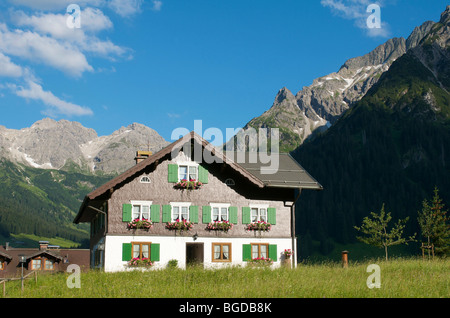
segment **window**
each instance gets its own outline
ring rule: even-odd
[[[149,220],[150,218],[150,207],[152,203],[153,202],[147,201],[133,201],[131,202],[132,206],[132,220],[138,219],[142,220],[143,219]]]
[[[189,221],[189,208],[191,204],[192,203],[180,202],[173,202],[175,203],[171,203],[171,221],[173,222],[177,220],[181,220],[180,221],[184,220]]]
[[[268,258],[269,256],[268,257],[269,244],[251,244],[251,254],[252,259],[259,258]]]
[[[132,258],[145,259],[149,259],[150,257],[150,253],[151,243],[149,242],[132,242]]]
[[[41,259],[39,258],[37,259],[33,259],[31,262],[31,269],[34,270],[40,270],[41,268]]]
[[[178,181],[183,180],[198,180],[198,167],[195,165],[179,165],[178,168]]]
[[[235,186],[235,181],[233,179],[229,178],[225,180],[225,184],[228,186],[233,187],[231,186]]]
[[[251,207],[251,222],[254,222],[263,221],[267,222],[267,207],[265,206],[259,206],[261,207],[254,206],[256,207]]]
[[[0,260],[0,270],[4,270],[6,262],[7,261]]]
[[[212,261],[215,262],[231,262],[231,243],[213,243],[212,246]]]
[[[211,204],[212,216],[212,221],[229,221],[229,209],[230,204]]]
[[[141,183],[151,183],[150,178],[147,176],[143,176],[140,180]]]
[[[46,259],[45,260],[45,270],[53,270],[54,268],[54,262],[52,260]]]

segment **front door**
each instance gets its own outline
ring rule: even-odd
[[[203,264],[204,250],[204,244],[202,243],[187,243],[186,246],[186,262],[187,266],[195,265],[199,265]]]

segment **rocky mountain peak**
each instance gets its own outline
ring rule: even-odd
[[[440,74],[439,80],[442,87],[450,87],[450,77],[444,74],[450,74],[449,66],[440,63],[444,57],[450,54],[447,48],[449,43],[449,31],[450,5],[441,15],[440,23],[428,21],[415,28],[406,40],[402,37],[390,39],[367,54],[347,60],[338,71],[315,79],[310,86],[304,87],[295,95],[295,103],[290,92],[287,88],[283,88],[278,92],[271,108],[260,116],[251,120],[244,129],[249,126],[254,128],[263,127],[278,127],[286,136],[285,140],[290,139],[296,140],[292,145],[300,144],[315,130],[319,128],[325,128],[332,124],[347,110],[364,97],[396,60],[414,49],[415,53],[434,74]],[[421,47],[416,49],[421,43],[428,42],[441,47],[426,51]],[[286,144],[285,150],[289,147]]]
[[[445,24],[449,24],[450,20],[450,5],[447,5],[446,10],[441,14],[440,23]]]
[[[99,137],[94,129],[84,127],[80,123],[66,120],[56,121],[50,118],[45,118],[36,122],[30,127],[19,130],[5,128],[0,130],[0,157],[4,157],[14,162],[19,162],[32,167],[48,169],[78,169],[85,172],[103,171],[105,173],[120,173],[134,164],[134,157],[137,150],[150,150],[156,152],[169,143],[152,129],[141,124],[135,123],[117,130],[110,135]]]

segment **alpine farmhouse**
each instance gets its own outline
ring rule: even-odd
[[[245,266],[256,261],[269,262],[274,268],[286,263],[291,267],[296,267],[295,206],[303,189],[321,190],[322,186],[307,173],[289,154],[278,153],[278,168],[271,173],[263,173],[261,160],[236,160],[240,153],[222,152],[194,132],[193,131],[154,154],[148,153],[136,157],[136,165],[90,193],[86,196],[73,223],[90,223],[90,266],[109,272],[128,270],[137,266],[145,266],[151,264],[151,268],[164,268],[171,262],[184,269],[188,264],[200,264],[206,268],[234,265]],[[201,149],[202,159],[197,159],[195,149]],[[294,257],[287,256],[284,250],[293,252]]]

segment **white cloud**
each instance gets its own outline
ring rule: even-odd
[[[66,23],[69,15],[65,14],[43,13],[37,13],[34,15],[29,16],[22,11],[13,11],[11,15],[14,23],[20,26],[28,26],[40,33],[46,34],[58,39],[70,40],[74,38],[78,39],[86,33],[94,33],[113,28],[113,24],[109,18],[103,14],[101,10],[94,8],[86,8],[80,12],[82,27],[80,28],[69,28]]]
[[[81,106],[62,100],[49,91],[44,91],[41,85],[33,81],[29,80],[28,83],[28,88],[27,88],[12,86],[10,88],[14,88],[14,93],[18,96],[28,99],[38,100],[42,102],[49,107],[44,113],[53,117],[60,114],[71,116],[75,115],[76,116],[92,115],[94,113],[90,108]]]
[[[143,2],[143,0],[110,0],[107,5],[115,12],[119,15],[123,17],[127,17],[135,14],[140,12],[141,10],[141,6]]]
[[[79,76],[86,71],[93,71],[93,67],[88,63],[85,56],[74,46],[66,42],[59,42],[53,38],[47,36],[43,36],[35,32],[25,31],[18,29],[10,31],[5,24],[0,24],[0,51],[6,54],[15,56],[35,62],[42,63],[74,76]]]
[[[153,2],[153,10],[156,11],[160,11],[163,3],[161,2],[163,1],[156,0],[151,1]]]
[[[92,71],[93,67],[88,63],[85,53],[91,53],[114,61],[116,57],[130,58],[131,49],[121,47],[108,40],[100,40],[94,33],[114,28],[112,22],[100,9],[88,8],[81,12],[82,28],[68,28],[66,24],[68,15],[49,13],[44,14],[28,15],[21,11],[13,12],[12,17],[13,22],[20,27],[29,27],[33,31],[16,30],[12,33],[4,24],[3,31],[3,43],[0,29],[0,50],[10,54],[28,58],[34,61],[38,59],[44,63],[71,75],[80,76],[86,71]],[[34,54],[37,50],[38,54]]]
[[[24,74],[22,67],[12,62],[11,59],[0,52],[0,76],[9,77],[20,77]]]
[[[9,0],[9,2],[15,5],[22,6],[30,8],[37,10],[61,10],[66,8],[70,4],[75,3],[81,6],[88,6],[86,5],[95,6],[99,6],[105,3],[105,0]]]
[[[331,12],[346,19],[354,20],[356,26],[359,28],[364,30],[368,36],[373,37],[390,37],[389,25],[383,20],[381,15],[381,28],[369,28],[367,24],[367,19],[371,14],[371,12],[367,12],[367,9],[370,4],[377,4],[383,8],[384,0],[379,1],[367,0],[321,0],[322,6],[330,8]]]

